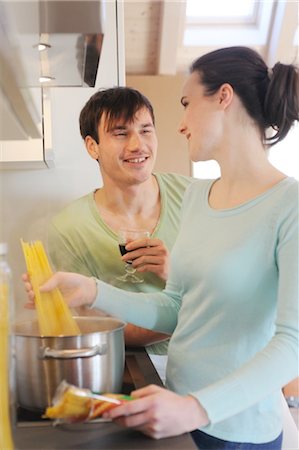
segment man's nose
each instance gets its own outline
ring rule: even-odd
[[[136,133],[135,133],[131,135],[129,139],[128,146],[127,146],[129,150],[134,151],[140,149],[142,145],[141,141],[141,137]]]

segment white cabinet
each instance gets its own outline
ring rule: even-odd
[[[42,40],[51,43],[51,35],[42,34],[38,33],[38,24],[32,21],[39,21],[35,10],[30,13],[31,24],[33,32],[22,34],[22,39],[17,35],[16,26],[11,27],[14,33],[10,42],[13,47],[14,53],[20,57],[20,65],[11,76],[0,77],[0,169],[25,169],[54,167],[55,163],[55,140],[52,135],[56,131],[52,129],[53,115],[61,113],[52,105],[51,91],[56,99],[58,90],[64,96],[63,91],[70,89],[78,98],[87,99],[98,89],[116,86],[125,84],[123,0],[107,0],[100,2],[95,0],[76,3],[84,5],[96,3],[101,5],[100,25],[102,35],[100,56],[95,86],[90,88],[83,80],[82,85],[74,84],[55,85],[54,79],[42,87],[38,83],[33,87],[34,79],[51,67],[50,63],[42,52],[38,52],[36,44]],[[55,56],[55,66],[67,70],[70,65],[70,54],[77,58],[81,50],[74,46]],[[55,48],[59,48],[60,42],[71,42],[77,38],[75,34],[64,34],[57,31],[55,45],[49,46],[49,53]],[[7,55],[5,48],[0,45],[0,57],[4,62]],[[18,89],[19,103],[13,93]],[[38,2],[28,2],[32,5],[38,6]],[[86,40],[88,35],[83,33],[82,37]],[[23,99],[22,109],[19,101]],[[73,108],[71,102],[68,108]],[[64,117],[58,119],[63,121]]]

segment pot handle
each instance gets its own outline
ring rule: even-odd
[[[66,349],[60,350],[56,349],[52,349],[49,347],[45,347],[41,348],[41,356],[40,354],[41,359],[68,359],[85,358],[92,357],[98,355],[105,355],[107,352],[107,343],[102,345],[96,345],[90,348],[72,349]]]

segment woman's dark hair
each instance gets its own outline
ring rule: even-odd
[[[81,111],[79,120],[81,137],[84,139],[89,135],[99,144],[98,125],[104,112],[106,115],[106,129],[109,130],[116,120],[122,119],[126,123],[133,121],[135,115],[140,109],[145,108],[149,111],[154,125],[155,123],[153,108],[149,100],[137,90],[127,87],[116,87],[96,92],[90,99],[89,99]]]
[[[272,69],[268,69],[267,65],[256,51],[246,47],[235,46],[216,50],[200,57],[193,62],[190,68],[191,73],[198,72],[200,82],[205,86],[207,96],[216,93],[222,84],[229,83],[237,94],[248,113],[259,127],[264,142],[271,146],[280,141],[285,137],[295,120],[299,121],[299,85],[298,68],[293,65],[287,65],[277,62]],[[266,132],[269,127],[273,128],[276,132],[273,136],[267,137]]]

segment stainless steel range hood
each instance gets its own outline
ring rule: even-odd
[[[104,36],[104,28],[106,9],[106,0],[4,0],[0,0],[0,169],[11,166],[5,162],[8,155],[16,154],[16,160],[21,160],[29,153],[43,154],[46,165],[52,165],[51,134],[51,87],[95,87]],[[42,78],[49,81],[41,82]],[[39,47],[43,43],[43,50]]]
[[[12,56],[14,63],[18,58],[25,76],[26,84],[30,87],[40,85],[40,77],[49,78],[48,86],[94,86],[100,57],[104,33],[105,7],[105,2],[96,0],[50,0],[20,1],[9,0],[11,1],[2,1],[2,14],[4,11],[6,17],[4,26],[11,41],[10,47],[14,50]],[[43,50],[39,52],[39,44],[44,44]],[[20,85],[24,82],[20,80]]]

